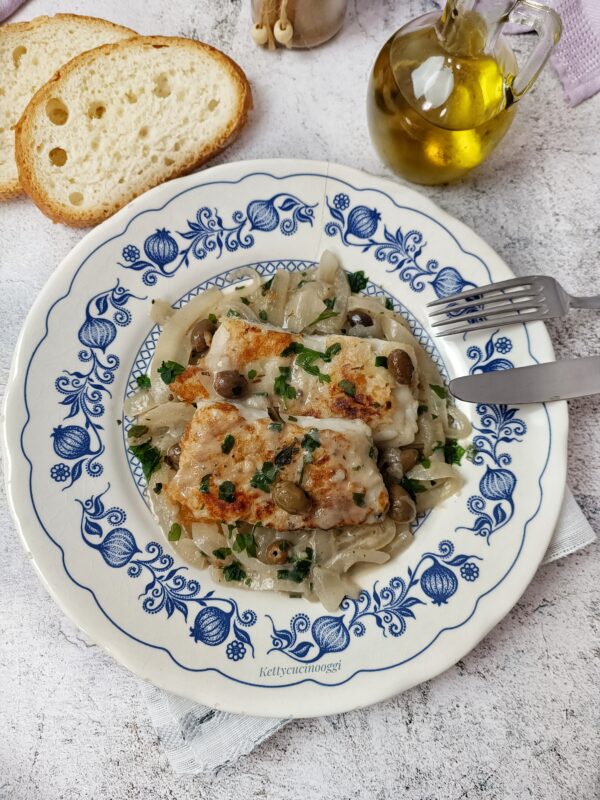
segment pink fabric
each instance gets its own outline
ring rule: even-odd
[[[563,31],[561,39],[552,57],[552,63],[559,76],[568,99],[571,105],[576,105],[600,90],[600,0],[556,0],[554,7],[561,17],[563,24]]]
[[[546,0],[545,4],[554,8],[561,17],[563,28],[562,37],[550,59],[562,83],[568,102],[574,106],[600,91],[600,0]],[[507,25],[504,30],[507,34],[527,32],[527,28],[519,25]],[[446,0],[435,0],[442,7]]]
[[[0,0],[0,22],[8,18],[22,5],[25,0]]]

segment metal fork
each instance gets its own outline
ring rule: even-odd
[[[445,336],[516,323],[522,323],[566,316],[570,308],[600,309],[600,296],[580,297],[569,295],[554,278],[538,275],[507,280],[481,287],[475,287],[448,297],[435,300],[426,305],[434,310],[429,313],[431,319],[445,314],[446,318],[432,322],[432,327],[441,329],[435,335]]]

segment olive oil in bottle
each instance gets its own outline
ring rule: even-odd
[[[515,100],[529,88],[544,62],[545,57],[527,84],[514,93],[513,86],[517,66],[515,57],[500,35],[500,27],[507,19],[490,16],[490,9],[484,0],[450,0],[442,14],[429,14],[404,27],[387,42],[377,57],[372,73],[368,93],[368,118],[371,137],[382,160],[400,176],[419,184],[441,184],[458,178],[485,161],[509,128],[515,112]],[[498,1],[494,0],[492,11],[498,13]]]

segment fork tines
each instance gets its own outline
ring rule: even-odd
[[[542,285],[533,278],[515,278],[480,288],[474,287],[446,298],[438,299],[427,304],[428,308],[434,309],[429,313],[430,318],[445,316],[446,318],[432,322],[432,327],[442,329],[436,331],[436,335],[445,336],[518,322],[528,322],[547,318],[548,312]]]

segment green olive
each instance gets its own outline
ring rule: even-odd
[[[414,371],[414,367],[409,355],[404,351],[400,349],[395,349],[387,356],[388,368],[397,383],[402,384],[411,384]]]
[[[300,486],[293,482],[284,480],[276,483],[272,489],[272,496],[275,503],[281,508],[291,514],[302,514],[309,510],[311,502],[307,494]]]
[[[214,387],[216,392],[223,397],[230,399],[241,398],[248,392],[248,383],[245,377],[235,370],[227,370],[216,373],[214,380]]]
[[[364,309],[358,308],[354,308],[348,315],[347,320],[350,326],[353,327],[358,326],[369,327],[373,326],[373,319],[369,312]]]
[[[212,340],[212,336],[216,329],[216,325],[208,319],[202,319],[195,324],[190,333],[190,339],[193,351],[199,355],[205,352],[209,349]]]
[[[279,565],[286,563],[288,559],[287,551],[289,550],[290,544],[287,540],[275,540],[266,548],[265,559],[268,564]]]
[[[398,522],[411,522],[415,517],[415,505],[407,491],[397,484],[393,484],[389,489],[390,504],[389,515],[392,519]]]
[[[416,464],[419,459],[419,451],[412,448],[400,450],[400,463],[402,467],[403,473],[409,472]]]

